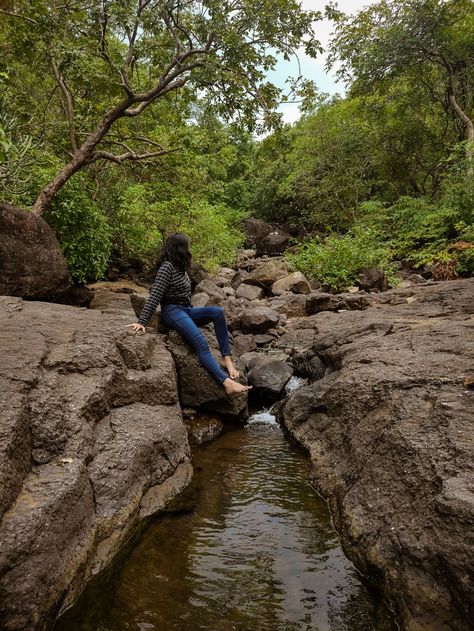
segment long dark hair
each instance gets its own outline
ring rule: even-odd
[[[159,267],[163,262],[168,261],[172,263],[178,269],[183,272],[190,268],[192,255],[189,249],[189,242],[188,238],[184,233],[177,232],[168,236],[162,246],[158,257],[157,266]]]

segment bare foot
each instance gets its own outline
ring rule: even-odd
[[[235,368],[230,357],[231,356],[226,356],[222,359],[221,363],[222,367],[226,369],[231,379],[238,379],[240,375],[239,376],[239,371]]]
[[[233,396],[249,391],[253,386],[249,386],[243,385],[229,378],[224,380],[223,385],[225,389],[228,396]]]

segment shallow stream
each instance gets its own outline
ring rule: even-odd
[[[151,523],[132,547],[104,574],[92,582],[78,602],[56,625],[55,631],[363,631],[395,631],[388,612],[369,592],[344,554],[331,524],[326,504],[316,494],[308,482],[307,456],[287,441],[273,416],[264,412],[253,416],[247,426],[228,432],[213,442],[194,451],[195,479],[173,511],[161,516]]]

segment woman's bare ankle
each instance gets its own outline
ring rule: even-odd
[[[246,392],[250,390],[253,386],[247,386],[239,383],[230,378],[228,378],[223,381],[223,385],[225,389],[227,394],[238,394]]]

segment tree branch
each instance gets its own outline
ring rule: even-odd
[[[58,68],[54,60],[51,58],[51,63],[56,80],[62,92],[64,99],[64,108],[68,124],[69,136],[73,152],[73,154],[76,154],[78,149],[74,125],[74,114],[72,97]]]
[[[34,24],[37,24],[37,21],[33,19],[23,15],[12,12],[2,9],[0,9],[0,13],[8,16],[13,17],[27,21]]]
[[[136,161],[142,161],[179,151],[179,147],[173,149],[164,149],[159,151],[140,154],[138,154],[132,151],[128,151],[124,154],[118,155],[105,151],[100,150],[93,153],[87,163],[92,163],[102,159],[114,162],[121,165],[125,160]]]

